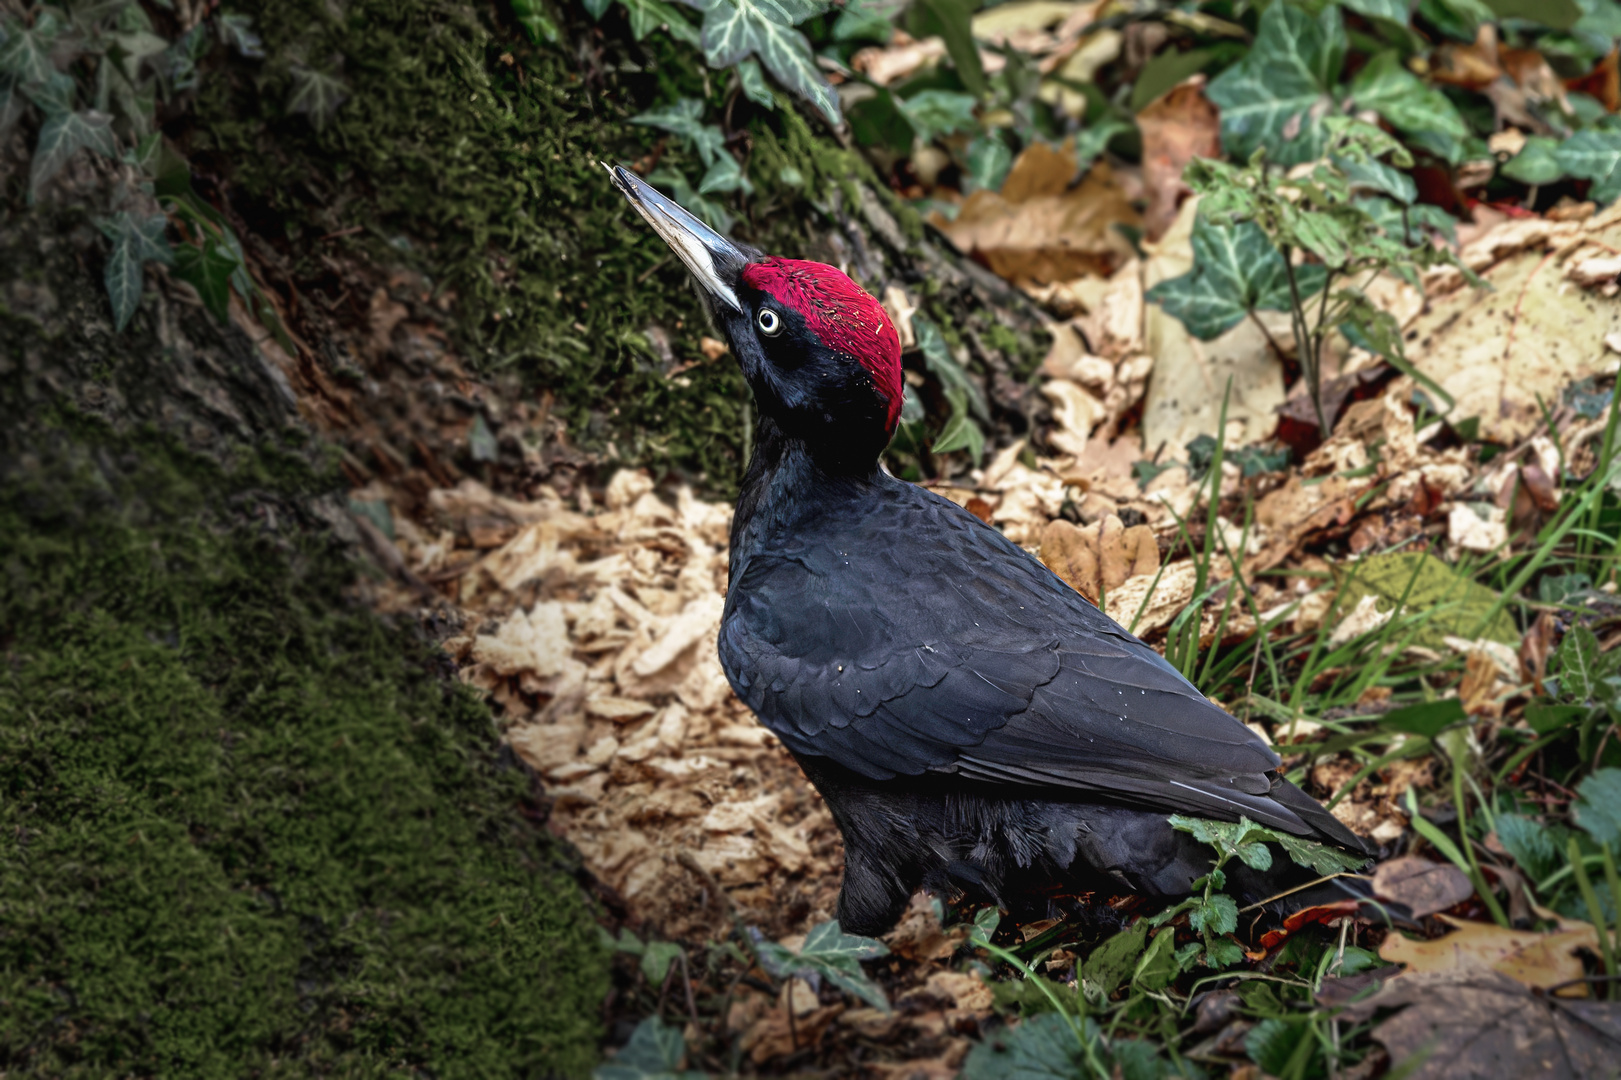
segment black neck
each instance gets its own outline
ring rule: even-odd
[[[864,466],[842,460],[840,456],[812,448],[803,440],[787,435],[772,418],[761,414],[749,465],[741,485],[731,530],[731,565],[734,569],[767,538],[793,526],[807,516],[825,512],[830,505],[871,490],[883,475],[876,458],[870,458]]]

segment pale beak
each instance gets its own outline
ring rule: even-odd
[[[622,166],[610,166],[605,164],[614,184],[679,257],[710,296],[742,315],[744,309],[733,288],[743,267],[751,260],[748,253]]]

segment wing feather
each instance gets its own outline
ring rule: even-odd
[[[1279,760],[1262,739],[1204,697],[1158,654],[1099,612],[1027,553],[956,505],[912,485],[889,479],[884,497],[853,502],[847,514],[831,512],[735,565],[720,641],[722,663],[739,695],[795,754],[827,757],[872,779],[946,771],[989,783],[1085,791],[1140,804],[1228,818],[1240,815],[1295,833],[1324,835],[1356,847],[1357,839],[1305,794],[1277,779]]]

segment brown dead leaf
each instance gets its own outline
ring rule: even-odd
[[[1483,649],[1478,649],[1467,652],[1465,673],[1459,688],[1459,699],[1466,713],[1473,717],[1497,718],[1502,715],[1502,705],[1498,699],[1499,667],[1490,654]]]
[[[1148,205],[1144,215],[1144,228],[1149,239],[1158,240],[1175,220],[1179,206],[1190,190],[1182,181],[1182,173],[1194,158],[1218,158],[1221,153],[1218,112],[1203,94],[1204,76],[1197,76],[1170,90],[1138,113],[1137,120],[1143,143],[1142,158],[1143,181],[1148,197]]]
[[[1453,907],[1474,895],[1474,888],[1466,875],[1449,863],[1437,863],[1415,856],[1405,856],[1379,865],[1375,871],[1373,885],[1375,894],[1382,899],[1405,905],[1416,919]]]
[[[1444,937],[1429,941],[1414,940],[1397,933],[1391,934],[1379,950],[1382,960],[1405,964],[1411,973],[1432,973],[1464,969],[1496,971],[1532,988],[1547,989],[1583,978],[1584,968],[1577,949],[1597,952],[1598,940],[1591,925],[1545,934],[1439,916],[1456,929]]]
[[[1106,598],[1106,614],[1141,637],[1169,624],[1192,600],[1197,571],[1192,559],[1183,559],[1162,567],[1155,585],[1155,574],[1135,575],[1116,589],[1110,590]]]
[[[757,1065],[763,1064],[771,1058],[785,1056],[818,1044],[831,1021],[845,1010],[843,1004],[835,1004],[813,1010],[802,1015],[796,1014],[791,1021],[787,1009],[780,1004],[750,1025],[740,1038],[739,1047]]]
[[[1547,673],[1547,662],[1552,653],[1558,638],[1556,615],[1551,611],[1543,611],[1524,636],[1519,652],[1522,676],[1533,682],[1535,691],[1539,695],[1544,694],[1542,682]]]
[[[878,86],[885,86],[910,76],[922,68],[933,66],[945,57],[947,51],[943,38],[931,37],[918,41],[897,32],[891,45],[884,47],[872,46],[858,50],[851,58],[851,68],[864,74]]]
[[[1052,520],[1041,535],[1040,557],[1051,570],[1096,605],[1101,592],[1117,591],[1130,577],[1155,574],[1160,565],[1158,546],[1152,529],[1143,524],[1127,528],[1119,517],[1111,515],[1092,525],[1079,527],[1063,519]]]
[[[1422,1063],[1407,1075],[1410,1080],[1609,1080],[1621,1053],[1621,1003],[1567,1000],[1538,993],[1500,973],[1475,969],[1405,974],[1392,978],[1371,996],[1348,1007],[1344,1015],[1358,1023],[1385,1009],[1403,1009],[1374,1029],[1374,1038],[1384,1046],[1397,1067],[1423,1053]]]
[[[1476,41],[1468,45],[1445,43],[1436,53],[1429,73],[1437,81],[1474,90],[1480,90],[1501,77],[1504,73],[1499,65],[1496,28],[1492,23],[1483,23],[1477,31]]]
[[[1070,145],[1056,148],[1037,141],[1019,156],[1000,193],[980,189],[967,199],[953,222],[936,215],[931,221],[962,251],[973,255],[1005,279],[1020,284],[1066,281],[1088,274],[1109,274],[1133,257],[1131,247],[1115,225],[1137,226],[1141,219],[1105,162],[1096,165],[1077,188],[1067,188],[1076,166]]]
[[[1610,114],[1621,110],[1621,53],[1613,47],[1587,75],[1565,81],[1566,90],[1585,93],[1599,100]]]

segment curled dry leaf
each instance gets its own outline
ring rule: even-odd
[[[1040,538],[1040,558],[1051,570],[1094,604],[1099,603],[1099,597],[1120,588],[1131,577],[1143,575],[1152,576],[1160,567],[1159,552],[1154,532],[1146,525],[1126,527],[1118,516],[1110,515],[1090,525],[1079,527],[1062,518],[1049,522]]]

